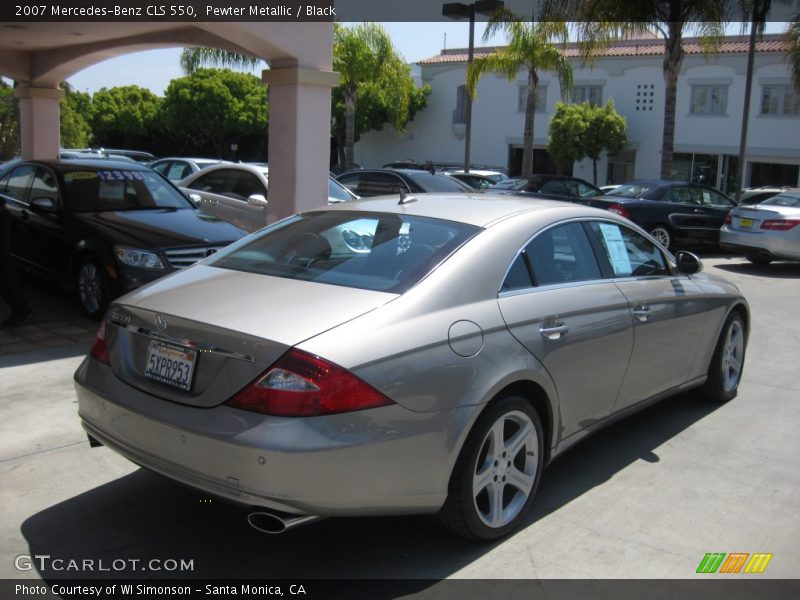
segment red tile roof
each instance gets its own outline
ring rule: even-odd
[[[597,57],[656,56],[664,55],[664,39],[638,39],[619,42],[597,53]],[[468,58],[468,48],[446,49],[438,55],[419,61],[420,65],[428,65],[458,63],[466,63]],[[756,42],[756,52],[763,53],[771,52],[778,53],[786,52],[787,46],[783,39],[782,34],[767,34]],[[728,54],[747,53],[749,44],[747,36],[732,36],[724,38],[715,54]],[[683,42],[683,49],[687,55],[704,53],[698,38],[685,38]],[[579,52],[576,43],[569,43],[565,49],[564,54],[570,58],[579,58]],[[484,56],[495,51],[500,47],[476,47],[473,54],[477,57]]]

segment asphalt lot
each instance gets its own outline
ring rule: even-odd
[[[800,488],[800,383],[797,376],[800,323],[796,316],[800,291],[800,264],[780,263],[758,268],[737,257],[717,255],[705,257],[706,270],[722,274],[739,285],[752,306],[752,328],[743,381],[737,399],[720,406],[688,394],[672,398],[604,430],[556,461],[544,474],[536,504],[524,527],[511,537],[490,545],[467,543],[439,531],[422,517],[331,519],[278,536],[266,536],[249,529],[243,513],[141,469],[105,448],[90,449],[78,420],[71,376],[88,350],[94,323],[82,318],[69,295],[28,283],[37,317],[24,330],[0,334],[0,501],[2,508],[0,578],[77,577],[157,577],[506,578],[692,578],[706,552],[766,552],[775,555],[760,578],[797,578],[800,574],[800,515],[797,492]],[[192,559],[193,572],[141,571],[141,566],[108,572],[81,573],[15,569],[15,556],[35,554],[68,559],[103,559],[107,565],[116,559]]]

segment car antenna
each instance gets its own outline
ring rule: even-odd
[[[402,205],[417,201],[417,198],[414,196],[407,196],[405,190],[400,189],[399,194],[399,200],[398,205]]]

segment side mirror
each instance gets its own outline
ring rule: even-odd
[[[703,270],[703,264],[700,258],[691,252],[685,251],[680,251],[675,254],[677,268],[680,273],[687,275],[692,275],[698,273]]]
[[[55,199],[48,197],[41,197],[39,198],[35,198],[31,200],[30,205],[31,209],[35,212],[46,214],[58,214],[58,207]]]
[[[261,194],[253,194],[248,197],[247,202],[248,205],[258,207],[265,208],[268,203],[267,199]]]
[[[194,204],[198,205],[202,203],[202,198],[199,194],[195,193],[188,193],[187,196]]]

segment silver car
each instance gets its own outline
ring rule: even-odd
[[[747,259],[756,264],[768,264],[774,260],[800,260],[800,191],[784,191],[754,206],[740,206],[732,210],[727,217],[720,231],[720,245],[722,249],[744,254]]]
[[[509,196],[422,194],[342,203],[292,216],[245,238],[196,265],[122,297],[111,306],[90,353],[75,374],[80,417],[90,437],[151,470],[248,508],[252,526],[274,533],[327,516],[431,514],[446,528],[469,539],[490,540],[507,534],[520,523],[532,503],[545,465],[578,441],[617,418],[676,392],[700,387],[704,397],[721,402],[735,397],[741,377],[750,319],[748,305],[734,285],[701,271],[701,261],[689,253],[668,254],[640,229],[615,214],[578,205]]]

